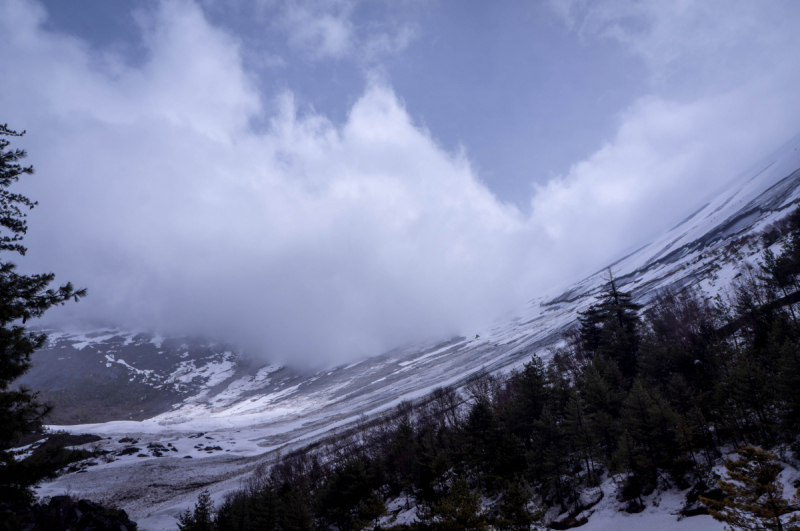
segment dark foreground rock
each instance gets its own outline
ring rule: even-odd
[[[137,526],[136,522],[131,521],[125,511],[120,509],[104,507],[96,503],[86,500],[75,501],[70,496],[57,496],[50,499],[49,503],[35,504],[28,506],[13,505],[0,503],[0,528],[11,529],[22,531],[137,531]]]

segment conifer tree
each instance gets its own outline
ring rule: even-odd
[[[267,484],[260,491],[256,493],[252,502],[246,531],[271,531],[278,528],[280,513],[280,502],[276,490],[271,484]]]
[[[507,531],[528,531],[542,520],[543,515],[541,511],[532,512],[528,507],[531,497],[531,493],[524,483],[519,480],[511,482],[503,494],[502,501],[499,506],[499,518],[492,524],[496,529]]]
[[[542,359],[537,356],[533,356],[530,362],[525,363],[522,370],[514,375],[512,381],[513,397],[508,407],[508,419],[509,429],[521,439],[528,439],[532,431],[534,422],[540,417],[549,393],[546,370]]]
[[[279,524],[278,528],[282,531],[313,531],[315,528],[314,519],[309,508],[305,493],[296,488],[286,483],[279,489]]]
[[[625,431],[620,438],[618,445],[618,449],[615,455],[615,460],[628,474],[623,491],[624,498],[630,499],[637,498],[641,506],[642,500],[641,495],[651,487],[655,486],[652,475],[654,469],[652,462],[644,449],[634,439],[628,431]]]
[[[596,477],[595,452],[596,443],[595,439],[595,435],[592,431],[584,400],[578,393],[573,392],[567,405],[565,413],[564,424],[566,434],[577,454],[585,465],[588,480],[591,484]]]
[[[210,494],[206,488],[199,495],[193,511],[186,510],[185,512],[179,515],[178,527],[180,531],[214,531],[214,525],[212,517],[214,508],[210,498]]]
[[[28,275],[18,275],[14,262],[0,261],[0,500],[19,502],[30,502],[32,498],[32,486],[45,478],[53,475],[62,464],[57,458],[60,452],[54,451],[51,458],[17,461],[9,450],[18,439],[39,429],[50,408],[37,401],[37,394],[23,387],[12,387],[12,382],[28,371],[31,365],[31,355],[45,343],[47,335],[27,330],[24,325],[30,319],[39,317],[48,309],[72,299],[77,300],[86,294],[86,290],[75,290],[69,282],[57,289],[48,288],[54,279],[53,273]],[[14,252],[24,256],[26,249],[21,243],[27,230],[26,212],[38,204],[22,195],[10,192],[8,188],[22,177],[32,175],[34,168],[21,166],[18,162],[26,156],[25,150],[15,149],[7,150],[10,141],[4,137],[18,137],[24,135],[11,130],[5,125],[0,125],[0,252]]]
[[[408,417],[404,416],[397,427],[394,436],[394,440],[388,458],[388,465],[391,481],[395,482],[400,490],[406,489],[410,489],[413,483],[414,461],[414,429]]]
[[[671,465],[674,453],[678,446],[674,439],[673,430],[677,423],[676,417],[669,406],[656,390],[649,392],[644,387],[641,380],[637,378],[634,382],[629,395],[624,402],[621,412],[621,423],[636,444],[642,448],[648,464],[641,460],[639,469],[648,476],[642,480],[655,483],[656,466],[667,467]]]
[[[540,420],[536,421],[531,453],[530,451],[528,458],[532,478],[540,483],[543,496],[550,498],[561,505],[562,511],[566,510],[567,504],[576,497],[576,489],[577,479],[570,474],[568,465],[569,451],[564,435],[565,431],[562,425],[551,412],[550,408],[546,406],[543,411]]]
[[[799,289],[798,278],[800,274],[800,207],[797,207],[788,218],[790,232],[779,255],[775,255],[769,248],[762,253],[762,264],[761,268],[764,274],[761,279],[765,281],[768,287],[776,297],[786,296],[790,293]],[[790,305],[790,310],[794,322],[798,319]]]
[[[362,529],[371,521],[376,519],[386,512],[381,498],[373,491],[367,469],[364,462],[356,457],[347,461],[335,469],[332,475],[317,494],[318,513],[340,530],[345,531]]]
[[[784,430],[791,440],[800,430],[800,346],[795,342],[787,341],[780,349],[780,385],[782,408],[782,415],[784,422]]]
[[[636,372],[640,338],[639,330],[640,320],[638,313],[642,306],[633,301],[631,292],[620,291],[617,285],[617,281],[609,272],[608,281],[602,293],[598,296],[599,301],[586,311],[579,314],[580,331],[585,350],[614,361],[618,366],[623,376],[630,382]]]
[[[487,519],[480,505],[480,496],[470,490],[468,481],[461,476],[454,481],[448,494],[440,501],[434,504],[430,512],[421,516],[431,522],[431,528],[440,531],[484,531],[488,529]]]
[[[699,498],[708,508],[710,514],[717,520],[730,525],[733,530],[750,531],[799,531],[800,527],[795,518],[787,519],[783,517],[800,509],[789,504],[783,497],[783,487],[778,478],[782,468],[774,454],[752,446],[742,446],[739,451],[739,458],[735,461],[726,459],[725,464],[728,476],[732,481],[719,480],[719,485],[727,496],[722,502],[703,497]]]
[[[417,439],[414,448],[414,496],[423,503],[431,504],[439,499],[439,493],[443,489],[447,471],[451,468],[450,449],[446,443],[448,430],[439,430],[439,437],[432,430],[428,430]]]
[[[762,268],[764,275],[760,278],[765,281],[767,287],[770,291],[771,296],[775,299],[788,296],[789,294],[797,289],[796,266],[793,259],[787,251],[776,257],[770,249],[766,249],[762,255]],[[797,317],[791,304],[789,307],[793,322],[797,323]]]
[[[768,367],[754,356],[755,350],[746,348],[737,358],[729,374],[728,391],[731,401],[737,405],[740,411],[739,420],[762,441],[773,442],[777,419],[772,415],[772,405],[774,398],[771,383],[772,379]]]
[[[490,483],[494,478],[490,478],[498,458],[498,452],[501,442],[498,421],[487,398],[479,397],[471,409],[464,428],[465,438],[465,448],[468,464],[472,469],[478,471],[484,479],[485,484],[488,479]]]
[[[216,511],[214,522],[218,531],[254,531],[251,522],[250,514],[252,506],[257,503],[258,493],[251,489],[245,491],[235,492],[226,497],[223,502]],[[270,527],[265,530],[270,531]]]
[[[620,394],[611,387],[608,382],[597,369],[597,364],[595,363],[588,368],[583,386],[585,390],[586,410],[589,416],[590,427],[595,436],[595,440],[604,448],[605,457],[610,465],[613,461],[613,454],[620,434],[618,424],[615,419],[618,415],[621,402]]]

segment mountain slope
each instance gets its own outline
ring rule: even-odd
[[[500,322],[470,338],[458,337],[430,344],[395,350],[366,360],[307,376],[287,368],[250,366],[236,362],[233,353],[223,347],[177,339],[155,346],[158,339],[112,331],[99,335],[62,335],[53,339],[44,354],[52,361],[47,368],[37,366],[28,378],[40,385],[48,385],[47,370],[64,372],[74,363],[119,371],[116,377],[146,385],[161,398],[151,411],[139,411],[143,419],[71,426],[70,431],[96,433],[108,438],[100,445],[117,454],[113,459],[65,475],[42,489],[42,493],[58,493],[69,485],[76,491],[120,504],[152,528],[173,526],[176,512],[193,501],[198,488],[207,485],[217,497],[260,464],[274,458],[278,452],[306,444],[408,400],[420,398],[438,386],[459,385],[479,370],[507,371],[557,345],[565,329],[574,323],[577,312],[590,306],[605,280],[605,269],[564,289],[532,299],[515,319]],[[771,243],[768,231],[800,201],[800,138],[796,139],[662,237],[609,266],[624,289],[633,291],[638,302],[646,303],[662,289],[697,285],[711,297],[721,295],[746,263],[757,259],[765,244]]]

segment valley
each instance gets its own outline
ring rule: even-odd
[[[460,387],[479,372],[508,373],[537,355],[545,359],[561,344],[563,333],[575,323],[577,313],[589,307],[605,283],[609,271],[604,269],[578,282],[535,297],[513,317],[502,319],[485,329],[423,345],[405,346],[357,362],[308,374],[290,367],[256,363],[231,346],[196,338],[162,338],[149,333],[110,329],[84,331],[48,330],[49,344],[34,356],[34,368],[21,380],[57,406],[53,430],[95,434],[104,439],[93,447],[109,453],[67,473],[37,490],[40,497],[70,492],[122,507],[145,529],[173,529],[178,514],[195,502],[199,488],[209,488],[215,501],[242,483],[254,470],[295,449],[344,432],[403,403],[423,400],[434,389],[446,386]],[[647,304],[658,292],[696,286],[710,299],[725,298],[734,279],[750,273],[764,249],[781,243],[771,236],[780,222],[800,200],[800,139],[795,139],[677,226],[644,247],[608,266],[622,289],[632,291],[637,302]]]

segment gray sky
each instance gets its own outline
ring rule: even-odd
[[[50,270],[90,290],[90,298],[57,314],[178,333],[207,333],[233,340],[270,359],[320,365],[376,353],[401,343],[472,331],[547,288],[579,279],[672,226],[760,158],[800,131],[798,2],[620,0],[515,2],[205,0],[44,2],[0,0],[0,43],[5,53],[0,69],[0,120],[29,134],[17,144],[27,148],[38,175],[19,188],[41,202],[30,218],[29,255],[19,263],[28,271]]]

